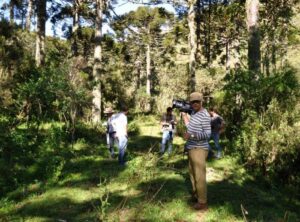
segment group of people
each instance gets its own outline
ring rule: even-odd
[[[220,158],[222,154],[219,142],[219,137],[224,125],[224,122],[221,116],[217,114],[216,109],[212,108],[209,111],[202,106],[203,97],[199,92],[195,92],[189,95],[189,101],[193,111],[191,115],[184,112],[181,112],[180,114],[186,127],[186,131],[183,137],[186,141],[185,146],[185,150],[187,151],[189,163],[189,172],[193,190],[192,197],[195,202],[194,209],[199,210],[207,210],[207,204],[206,165],[206,160],[211,149],[208,141],[212,138],[217,149],[216,158]],[[117,144],[119,153],[118,158],[120,165],[125,165],[125,152],[127,147],[128,139],[127,115],[128,111],[128,107],[123,107],[122,111],[116,114],[111,108],[107,108],[104,113],[106,113],[108,118],[107,123],[107,145],[109,149],[111,157],[114,157],[114,144]],[[172,108],[168,107],[166,113],[162,116],[161,121],[162,133],[161,154],[165,153],[166,146],[168,145],[168,153],[171,154],[172,150],[172,143],[176,127],[177,121],[175,116],[172,112]]]
[[[176,117],[173,113],[171,107],[168,107],[166,111],[162,116],[160,124],[161,124],[162,133],[162,137],[160,153],[163,154],[165,153],[166,146],[168,146],[168,154],[171,154],[172,150],[172,148],[173,138],[176,131],[176,123],[177,125]],[[214,144],[216,151],[216,152],[213,156],[218,159],[222,157],[222,148],[219,143],[220,135],[224,128],[224,121],[222,117],[218,114],[216,109],[215,107],[211,107],[208,112],[209,112],[211,120],[210,119],[211,131],[211,135],[210,139],[214,140]],[[213,155],[213,150],[211,146],[209,146],[209,155]],[[185,113],[184,113],[180,115],[185,115]]]
[[[208,112],[202,105],[203,98],[201,93],[195,92],[190,95],[189,100],[191,106],[194,112],[190,115],[184,112],[180,113],[186,127],[186,131],[183,137],[186,141],[185,146],[185,150],[187,151],[189,163],[189,172],[192,185],[192,198],[195,202],[194,209],[199,210],[205,210],[208,208],[207,201],[206,169],[206,160],[209,154],[212,150],[209,144],[209,140],[212,138],[215,144],[217,152],[215,156],[217,158],[221,158],[222,153],[219,141],[220,132],[224,129],[224,122],[222,117],[218,115],[215,108],[211,108]],[[175,116],[172,112],[172,108],[168,106],[166,114],[162,115],[161,124],[163,131],[161,150],[162,155],[165,151],[166,144],[168,143],[168,153],[170,154],[172,150],[172,142],[176,124],[177,124]]]

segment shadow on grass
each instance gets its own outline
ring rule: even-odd
[[[215,217],[219,217],[219,221],[224,221],[225,218],[236,218],[239,220],[243,220],[243,213],[241,209],[241,205],[248,213],[246,216],[248,221],[277,221],[285,215],[288,210],[294,219],[289,221],[296,221],[299,217],[296,206],[291,206],[291,204],[283,200],[283,196],[280,194],[275,194],[266,189],[266,190],[260,188],[255,185],[256,181],[247,181],[241,185],[232,182],[228,180],[223,181],[208,183],[208,191],[209,207],[211,212],[214,212]],[[120,209],[117,204],[121,205],[122,200],[126,199],[125,207],[138,208],[142,205],[152,204],[158,206],[165,206],[163,210],[166,210],[167,204],[174,200],[178,200],[186,202],[188,206],[192,207],[192,203],[190,199],[191,186],[189,181],[186,176],[186,179],[156,179],[146,182],[140,183],[137,187],[141,192],[140,197],[129,197],[112,194],[111,203],[114,209]],[[137,218],[144,218],[140,211],[139,215],[133,214],[135,215],[127,221],[133,221]],[[151,208],[147,211],[151,213]]]
[[[87,157],[89,158],[75,159],[70,161],[66,163],[59,177],[59,182],[52,182],[48,181],[48,184],[44,183],[39,183],[31,186],[18,189],[8,195],[8,198],[15,201],[20,201],[25,199],[33,195],[39,195],[45,193],[49,189],[55,187],[69,187],[67,188],[76,187],[85,190],[98,186],[104,179],[108,182],[112,179],[118,176],[125,168],[119,165],[117,160],[99,159],[94,158],[96,157]]]
[[[189,180],[183,179],[185,180],[179,179],[166,179],[160,178],[158,179],[153,180],[146,182],[141,183],[138,185],[138,189],[142,191],[145,196],[145,200],[149,200],[148,201],[153,199],[155,202],[159,202],[164,203],[172,201],[173,199],[182,198],[183,196],[187,196],[188,192],[186,191],[190,190],[191,192],[191,186],[190,188]]]
[[[242,208],[245,210],[246,218],[251,221],[279,221],[280,218],[283,218],[287,212],[291,220],[288,221],[298,221],[300,217],[298,209],[299,209],[299,205],[295,205],[285,198],[285,194],[270,190],[266,186],[265,188],[258,185],[258,181],[247,180],[242,184],[234,183],[229,180],[225,180],[217,182],[208,183],[208,195],[209,207],[222,217],[223,216],[234,215],[237,218],[244,219]],[[190,202],[191,184],[187,175],[184,180],[172,179],[158,179],[150,181],[146,183],[141,183],[138,187],[142,190],[145,195],[145,199],[149,200],[155,196],[155,200],[154,203],[165,203],[170,202],[174,199],[178,199],[185,200],[191,207],[192,203]],[[221,211],[225,212],[225,215],[219,212]]]
[[[237,178],[241,175],[239,173],[235,174],[234,171],[238,172],[239,165],[237,165],[231,169],[233,174],[227,174],[223,180],[210,182],[207,184],[208,188],[208,202],[210,208],[219,211],[225,210],[226,214],[231,214],[238,218],[244,218],[242,208],[244,209],[248,220],[253,221],[279,221],[280,218],[284,218],[287,213],[289,219],[288,221],[300,221],[300,211],[299,213],[300,202],[295,200],[295,197],[293,197],[284,191],[283,188],[277,188],[264,181],[263,178],[245,179]],[[187,171],[182,171],[187,165],[187,160],[183,159],[179,159],[174,165],[178,170],[176,173],[180,174],[185,180],[186,192],[191,192],[191,185]],[[214,170],[225,173],[227,166],[223,166],[215,167]],[[213,159],[210,161],[214,162],[219,160]]]
[[[74,160],[66,165],[63,171],[63,174],[61,180],[65,182],[60,183],[60,186],[65,186],[86,187],[86,189],[96,186],[104,179],[108,182],[112,179],[118,176],[125,168],[119,165],[117,159],[95,159],[94,157],[90,157],[90,158]],[[68,176],[74,174],[76,174],[80,176],[73,178]]]
[[[242,183],[235,182],[231,177],[220,181],[208,183],[208,188],[209,212],[213,212],[223,222],[222,217],[233,216],[239,220],[243,220],[243,215],[241,205],[248,213],[246,216],[249,221],[278,221],[279,218],[283,218],[287,210],[295,220],[288,221],[297,221],[299,217],[298,209],[299,205],[294,205],[285,198],[285,195],[275,190],[271,190],[266,187],[261,186],[260,181],[251,180],[247,180]],[[143,218],[143,212],[141,206],[145,205],[150,207],[147,212],[151,214],[151,206],[165,206],[164,210],[167,210],[167,204],[175,200],[179,200],[185,202],[190,206],[193,204],[189,202],[191,187],[187,173],[182,173],[182,178],[157,178],[137,184],[136,187],[139,192],[134,195],[124,195],[117,192],[109,194],[109,212],[114,212],[123,209],[135,209],[134,212],[127,221],[135,221],[139,218]],[[80,221],[84,220],[93,221],[97,221],[97,217],[101,204],[100,200],[96,198],[83,202],[79,203],[69,198],[53,197],[46,200],[36,200],[25,205],[16,211],[16,215],[25,218],[36,216],[54,219],[61,219],[69,221]],[[104,171],[116,170],[112,162],[106,161],[102,162],[98,161],[93,162],[89,161],[83,161],[78,166],[83,166],[90,165],[91,172],[102,165]],[[78,184],[81,189],[82,183],[86,183],[86,181],[73,182],[72,186]],[[89,182],[94,183],[93,178]],[[73,169],[71,164],[69,170]],[[101,175],[101,171],[97,172]],[[90,188],[90,185],[85,188]]]
[[[46,222],[47,221],[97,221],[98,208],[96,207],[100,206],[100,199],[94,199],[86,201],[79,203],[69,198],[64,197],[58,198],[52,197],[54,198],[48,198],[44,200],[37,201],[28,203],[21,208],[17,210],[13,216],[21,218],[26,219],[34,217],[47,218]]]
[[[299,218],[299,214],[296,206],[293,206],[293,204],[285,199],[285,194],[281,193],[277,191],[262,187],[259,185],[259,181],[254,181],[248,180],[244,182],[240,185],[229,180],[224,180],[217,182],[209,183],[208,186],[209,206],[216,209],[225,208],[229,212],[230,212],[237,217],[243,218],[242,209],[243,207],[245,210],[246,218],[251,221],[279,221],[279,218],[283,218],[287,211],[293,215]]]
[[[160,137],[148,136],[136,136],[129,139],[129,141],[128,148],[130,152],[135,153],[147,153],[151,148],[152,152],[158,152],[160,148],[161,139]]]

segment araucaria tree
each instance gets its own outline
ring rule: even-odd
[[[168,25],[172,17],[172,15],[163,8],[139,7],[136,11],[132,11],[116,21],[115,28],[126,30],[121,32],[123,36],[122,37],[128,41],[133,41],[135,45],[139,47],[139,48],[135,50],[139,61],[136,65],[137,72],[141,74],[140,67],[144,65],[146,75],[145,82],[142,81],[142,85],[145,86],[145,92],[148,98],[152,97],[152,91],[153,89],[152,82],[155,78],[154,74],[156,59],[153,58],[155,49],[161,45],[162,37],[162,33],[164,29],[167,30],[170,28]],[[147,111],[151,110],[150,103],[148,103],[146,109]],[[145,61],[140,61],[142,57]],[[136,55],[130,55],[133,57]]]

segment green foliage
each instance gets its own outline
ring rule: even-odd
[[[299,183],[300,179],[299,170],[297,163],[300,157],[299,146],[300,139],[299,134],[299,126],[295,125],[294,121],[300,114],[299,110],[295,113],[293,112],[283,111],[276,99],[273,99],[269,105],[266,111],[258,115],[256,112],[246,113],[247,118],[241,128],[241,133],[237,138],[234,145],[237,149],[236,152],[240,154],[245,162],[256,170],[261,171],[264,175],[269,176],[270,179],[275,178],[279,179],[282,183],[293,184]]]
[[[224,88],[225,92],[223,110],[228,128],[225,132],[229,138],[235,138],[232,151],[241,156],[242,160],[256,172],[267,176],[271,179],[278,178],[282,183],[295,184],[299,182],[299,170],[296,163],[299,159],[299,142],[300,138],[298,133],[299,129],[298,124],[300,112],[296,105],[299,97],[299,84],[295,76],[294,70],[287,69],[279,73],[276,73],[271,76],[264,77],[262,76],[256,80],[251,78],[249,72],[242,72],[232,73],[227,77],[228,83]]]
[[[140,134],[140,129],[138,125],[138,121],[130,121],[128,125],[128,133],[131,135],[129,136],[136,135]]]
[[[103,125],[99,125],[93,126],[95,125],[88,124],[84,122],[78,122],[75,127],[76,127],[75,134],[75,140],[81,139],[88,140],[92,143],[99,143],[100,139],[98,138],[104,137],[106,131],[106,127],[101,126]]]
[[[6,198],[0,200],[0,209],[5,208],[8,220],[15,220],[14,215],[30,220],[33,215],[49,210],[41,220],[52,220],[60,217],[69,221],[75,218],[79,221],[105,220],[124,210],[128,220],[167,221],[194,220],[193,215],[186,203],[186,172],[181,171],[186,160],[178,156],[176,152],[168,159],[160,159],[152,151],[158,148],[160,140],[159,121],[153,117],[129,115],[129,165],[125,168],[116,167],[116,160],[102,159],[108,152],[104,143],[105,129],[101,126],[94,126],[88,123],[92,105],[92,54],[94,47],[94,5],[83,1],[79,8],[80,23],[86,25],[71,34],[71,27],[64,21],[75,14],[74,1],[52,1],[49,16],[52,22],[62,22],[66,40],[49,37],[45,40],[45,65],[39,68],[35,67],[34,54],[36,33],[22,30],[20,26],[1,18],[0,25],[0,192],[4,196],[14,188],[18,194],[17,202],[22,199],[22,203],[15,203]],[[198,65],[196,73],[196,90],[203,92],[209,98],[213,97],[227,123],[226,135],[230,143],[229,151],[238,155],[244,163],[258,173],[263,173],[270,182],[274,179],[294,185],[297,189],[290,188],[293,194],[298,194],[299,177],[299,85],[294,71],[286,65],[285,58],[298,66],[299,21],[296,16],[294,27],[290,25],[296,1],[261,1],[260,19],[262,68],[264,73],[255,78],[250,72],[243,70],[229,73],[229,68],[242,66],[246,59],[247,44],[247,30],[245,24],[245,8],[243,3],[230,1],[227,5],[212,0],[208,7],[203,7],[196,21],[198,28]],[[106,16],[116,35],[109,33],[102,36],[101,80],[102,108],[109,104],[116,108],[125,102],[135,113],[164,112],[174,98],[186,99],[189,91],[187,69],[189,52],[188,37],[189,33],[186,17],[175,17],[162,8],[141,7],[121,17]],[[259,216],[249,215],[251,219],[272,221],[277,219],[286,206],[300,206],[284,199],[294,199],[284,196],[277,199],[267,192],[257,188],[252,196],[253,183],[247,185],[246,176],[237,171],[215,164],[214,169],[225,172],[210,184],[213,206],[206,220],[216,220],[241,221],[240,201],[246,192],[250,193],[249,208]],[[151,66],[152,96],[146,95],[146,45],[151,46]],[[30,189],[31,184],[47,184],[45,189],[55,187],[50,195],[43,196],[44,190],[38,185],[39,189]],[[108,182],[100,185],[100,189],[93,189],[99,181],[99,175],[110,178]],[[290,220],[298,221],[298,214],[294,212],[293,207],[289,207]],[[180,121],[177,127],[177,135],[182,135],[186,128]],[[226,196],[233,190],[238,194],[236,199]],[[92,197],[87,200],[78,198],[78,193],[85,197],[87,192]],[[77,56],[73,57],[73,42],[77,44]],[[267,207],[264,213],[257,208],[272,205],[272,211]],[[294,53],[291,57],[287,52],[291,47]],[[128,196],[128,187],[135,192]],[[20,0],[15,12],[20,12]],[[183,147],[182,141],[174,147]],[[223,164],[232,166],[231,160]],[[182,6],[181,16],[186,12]],[[222,83],[224,72],[228,73]],[[87,214],[78,216],[78,211]],[[64,186],[64,193],[58,190]],[[174,166],[175,171],[169,170]]]
[[[54,175],[58,177],[64,161],[58,154],[63,150],[64,143],[62,142],[66,140],[65,130],[52,124],[50,128],[38,131],[35,127],[28,128],[25,126],[20,126],[17,128],[6,131],[3,137],[0,138],[3,145],[0,151],[1,155],[0,163],[2,167],[0,180],[1,186],[1,191],[5,193],[9,190],[14,188],[22,184],[26,184],[34,180],[48,180]],[[3,122],[1,122],[0,126],[3,126]]]
[[[227,83],[224,87],[225,94],[224,99],[224,103],[221,110],[225,113],[224,115],[232,127],[230,136],[237,132],[237,129],[247,117],[247,115],[241,115],[245,111],[253,111],[259,113],[261,113],[265,111],[273,98],[276,98],[280,107],[284,110],[292,112],[297,102],[297,98],[299,97],[299,85],[293,69],[286,69],[271,76],[261,77],[258,79],[253,79],[250,72],[239,70],[236,72],[232,72],[225,77]]]
[[[158,133],[159,128],[157,118],[150,115],[142,115],[135,118],[140,120],[137,124],[143,134],[130,137],[130,142],[128,149],[132,156],[126,167],[118,165],[118,160],[104,158],[96,144],[104,144],[100,140],[92,142],[94,135],[87,133],[85,139],[76,140],[76,144],[81,144],[82,149],[73,150],[72,156],[65,152],[56,152],[53,161],[49,160],[51,164],[55,164],[59,157],[64,160],[57,164],[53,175],[46,181],[37,181],[31,180],[29,184],[23,184],[0,200],[0,216],[3,221],[25,220],[30,221],[52,221],[60,218],[70,221],[155,221],[187,221],[196,222],[203,214],[193,210],[192,211],[189,192],[192,188],[189,180],[187,159],[178,153],[167,157],[161,158],[145,144],[153,140]],[[232,221],[241,221],[245,218],[249,221],[276,221],[282,218],[288,218],[288,221],[299,221],[299,203],[294,192],[287,191],[273,185],[271,190],[263,181],[252,176],[234,158],[226,156],[220,160],[208,161],[207,167],[209,209],[201,220],[210,221]],[[41,128],[56,135],[53,131],[60,131],[56,129],[51,131],[51,127],[59,128],[60,124],[55,123],[51,124],[47,123]],[[145,135],[150,136],[139,145],[139,139]],[[182,146],[184,141],[179,142],[175,137],[174,143]],[[71,146],[63,146],[62,150],[72,150]],[[241,208],[249,213],[244,217],[241,212]],[[140,145],[144,145],[143,151],[135,148]],[[84,131],[85,125],[81,125],[80,131]],[[155,129],[155,132],[149,131],[149,128]],[[105,145],[99,149],[106,149]],[[233,190],[236,195],[231,195]]]
[[[1,194],[34,180],[48,180],[54,183],[58,180],[61,171],[64,166],[64,161],[59,154],[61,152],[69,153],[63,148],[68,142],[69,134],[74,134],[74,126],[76,118],[89,103],[89,98],[84,84],[76,82],[76,87],[73,82],[69,80],[68,66],[61,62],[67,55],[66,48],[66,44],[56,39],[49,40],[46,66],[39,68],[35,67],[34,61],[31,55],[31,43],[34,42],[34,35],[16,29],[12,29],[12,35],[5,35],[2,32],[0,36],[1,53],[0,68],[1,73],[0,78],[0,85],[1,89],[0,98],[0,128],[2,133],[0,137],[0,156],[1,174],[0,178],[1,190]],[[43,128],[43,122],[47,121],[52,122],[58,120],[65,122],[66,127],[62,127],[63,124],[55,124],[51,125],[47,128]]]
[[[150,108],[149,104],[153,103],[153,101],[150,95],[147,94],[145,88],[147,87],[143,87],[139,89],[135,95],[136,111],[140,111],[141,112],[146,113],[151,111]]]
[[[107,182],[104,178],[104,182],[100,181],[100,184],[98,185],[100,190],[100,195],[99,200],[100,198],[100,206],[96,206],[96,208],[98,212],[98,217],[99,221],[107,221],[107,215],[108,207],[110,206],[109,199],[109,191]]]
[[[186,127],[183,121],[179,121],[178,119],[178,122],[176,126],[176,134],[181,137],[183,137],[183,136],[186,131]]]

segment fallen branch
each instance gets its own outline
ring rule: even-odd
[[[245,222],[249,222],[248,221],[246,217],[246,216],[248,213],[248,211],[244,208],[242,204],[241,205],[241,209],[243,216]]]

